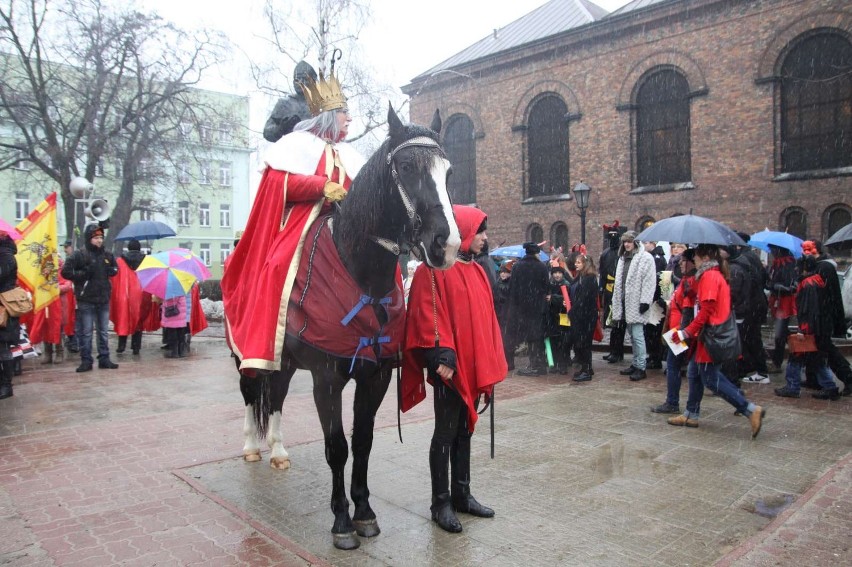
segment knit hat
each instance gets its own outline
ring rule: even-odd
[[[630,241],[634,241],[635,240],[638,233],[637,232],[632,230],[629,230],[622,234],[621,239],[622,242]]]
[[[128,243],[127,245],[127,249],[131,251],[140,251],[141,249],[141,245],[139,241],[135,239],[131,239]]]
[[[809,240],[802,243],[802,251],[804,255],[813,256],[820,256],[815,242]]]
[[[566,269],[561,266],[557,265],[555,266],[551,266],[550,268],[550,272],[553,273],[561,273],[564,277],[566,274]]]

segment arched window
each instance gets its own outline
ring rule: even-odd
[[[551,93],[535,100],[529,112],[527,137],[528,141],[528,163],[529,181],[527,197],[545,197],[569,194],[569,162],[567,106],[561,98]]]
[[[569,241],[569,233],[567,225],[563,222],[560,221],[553,224],[550,231],[550,244],[555,248],[563,247],[562,248],[565,252],[570,248]]]
[[[827,240],[832,235],[845,226],[852,222],[852,210],[847,206],[843,204],[836,204],[826,209],[823,219],[823,241]],[[849,256],[852,251],[852,245],[847,244],[842,246],[832,246],[832,254],[843,256]]]
[[[656,222],[654,218],[650,216],[646,215],[639,218],[636,223],[635,228],[636,232],[640,233],[644,230],[652,225]]]
[[[637,110],[636,117],[636,157],[637,183],[639,187],[672,184],[691,181],[690,117],[689,88],[686,78],[680,73],[672,69],[662,69],[647,76],[639,88],[636,99]]]
[[[781,170],[787,172],[840,168],[852,165],[852,42],[839,34],[823,29],[804,38],[787,53],[781,68],[780,106]]]
[[[449,179],[449,184],[448,188],[453,202],[459,204],[472,204],[476,202],[476,162],[475,141],[473,123],[467,115],[459,114],[450,118],[445,132],[443,146],[452,165],[452,174]]]
[[[527,227],[526,234],[526,240],[529,242],[533,242],[538,243],[544,241],[544,235],[542,227],[535,222]]]
[[[780,219],[780,223],[779,230],[787,232],[802,239],[806,239],[808,235],[807,218],[807,214],[805,210],[799,207],[789,207],[782,212]]]

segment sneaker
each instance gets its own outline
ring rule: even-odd
[[[630,366],[626,368],[619,371],[619,374],[624,376],[628,376],[632,374],[639,369],[631,365]]]
[[[90,363],[82,363],[75,371],[79,373],[91,371],[93,369],[93,365]]]
[[[629,380],[634,382],[643,380],[647,378],[646,370],[636,369],[633,373],[629,375]]]
[[[672,417],[667,419],[667,423],[674,426],[684,426],[692,428],[696,428],[699,427],[699,423],[697,419],[688,418],[684,415],[678,415],[680,416]]]
[[[763,375],[756,372],[754,374],[747,376],[741,378],[741,382],[749,384],[770,384],[770,379],[767,375]]]
[[[677,405],[673,405],[666,403],[661,404],[661,405],[649,408],[652,413],[666,414],[680,414],[681,411]]]
[[[99,362],[97,366],[101,369],[116,369],[120,366],[119,365],[109,360],[105,360],[107,361]]]
[[[813,393],[812,397],[816,399],[836,401],[840,398],[840,394],[837,388],[830,389],[824,389],[820,391]]]
[[[523,376],[543,376],[547,374],[547,369],[543,368],[538,369],[529,367],[516,371],[516,374]]]
[[[779,388],[775,388],[774,392],[777,396],[781,397],[796,398],[800,397],[800,391],[794,391],[787,386]]]

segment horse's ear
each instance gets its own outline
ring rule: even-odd
[[[430,128],[436,133],[440,133],[442,125],[439,109],[436,109],[434,114]]]
[[[392,139],[402,134],[404,127],[389,100],[388,117],[389,135]]]

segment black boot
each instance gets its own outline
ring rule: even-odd
[[[10,359],[0,361],[0,399],[10,398],[13,394],[12,382],[13,368],[13,361]]]
[[[117,345],[116,353],[121,353],[125,352],[126,348],[127,341],[127,337],[126,335],[122,335],[118,337],[118,347]]]
[[[179,345],[179,341],[170,341],[167,346],[167,349],[164,355],[165,358],[179,358],[180,356]]]
[[[494,516],[494,510],[479,503],[470,493],[470,436],[460,435],[452,446],[451,458],[452,470],[452,503],[455,511],[470,514],[478,517],[489,518]]]
[[[433,440],[430,449],[429,458],[432,488],[432,499],[431,512],[432,520],[436,522],[440,528],[451,533],[458,533],[462,531],[462,526],[454,512],[451,501],[449,490],[449,476],[448,472],[451,448],[450,444],[441,444]]]
[[[53,359],[54,353],[53,344],[44,342],[44,360],[41,361],[42,364],[53,364]]]
[[[133,355],[139,355],[141,347],[142,337],[142,332],[137,330],[131,337],[131,347]]]
[[[574,381],[581,382],[590,381],[594,373],[591,367],[591,364],[585,364],[582,368],[580,372],[574,377]]]

